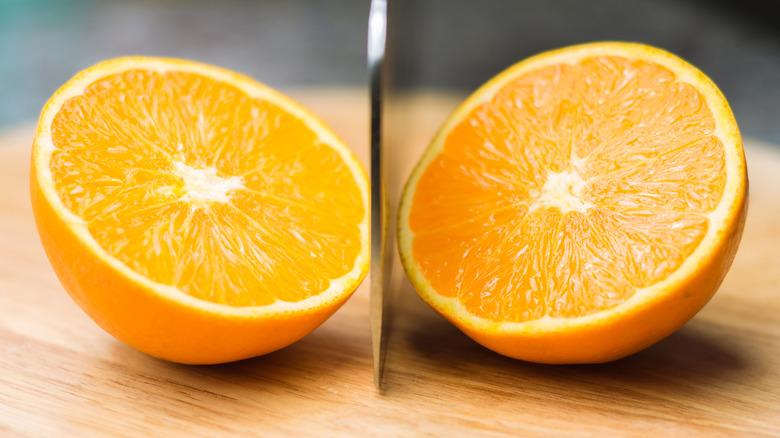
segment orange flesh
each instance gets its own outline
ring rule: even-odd
[[[251,97],[236,87],[194,73],[135,70],[107,77],[90,85],[82,95],[66,101],[52,123],[53,152],[50,166],[60,199],[69,210],[85,221],[92,236],[103,249],[141,275],[161,284],[174,286],[198,299],[235,306],[265,305],[278,300],[296,302],[328,289],[330,281],[350,272],[361,248],[359,226],[365,215],[360,190],[344,160],[300,120],[273,103]]]
[[[440,154],[431,161],[417,183],[409,217],[414,261],[437,294],[456,298],[474,315],[500,322],[522,322],[547,317],[577,317],[611,308],[630,298],[636,290],[657,283],[675,271],[700,243],[709,228],[707,214],[717,206],[723,194],[725,182],[724,146],[714,134],[715,120],[701,95],[690,85],[677,81],[672,72],[654,63],[610,56],[586,59],[576,64],[559,64],[522,74],[500,89],[490,100],[474,108],[447,136]]]

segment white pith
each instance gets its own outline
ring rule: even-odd
[[[583,192],[588,182],[583,180],[576,170],[565,170],[561,172],[552,172],[548,174],[543,185],[539,191],[531,191],[530,196],[533,200],[528,211],[532,211],[541,208],[557,208],[564,214],[573,211],[587,213],[588,209],[593,207],[592,204],[583,201]]]
[[[245,189],[241,176],[232,176],[225,178],[217,175],[217,169],[213,167],[207,167],[203,169],[194,168],[178,161],[173,161],[174,175],[182,179],[184,186],[184,193],[179,200],[186,202],[193,208],[198,208],[205,207],[214,202],[229,202],[228,192],[232,190]]]

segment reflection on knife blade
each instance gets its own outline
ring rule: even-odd
[[[387,167],[385,157],[386,152],[383,148],[384,100],[385,87],[387,83],[385,58],[387,29],[387,0],[372,0],[369,18],[367,51],[370,88],[370,145],[371,207],[371,271],[370,284],[370,312],[375,386],[379,389],[385,361],[389,315],[386,312],[389,302],[386,285],[390,275],[390,265],[385,243],[387,238],[388,214],[385,193],[385,184]]]

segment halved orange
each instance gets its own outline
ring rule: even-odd
[[[725,98],[710,80],[690,64],[662,50],[638,44],[606,42],[574,46],[538,55],[512,66],[478,89],[448,118],[414,170],[404,190],[399,215],[399,245],[404,268],[414,287],[426,302],[479,343],[502,354],[519,359],[549,363],[581,363],[610,361],[637,352],[675,331],[705,305],[719,286],[738,248],[747,209],[747,172],[738,128]]]
[[[353,292],[369,270],[367,176],[353,153],[322,121],[289,98],[249,78],[220,68],[183,60],[131,57],[105,61],[80,73],[62,87],[44,107],[33,144],[31,180],[32,204],[41,240],[54,269],[68,292],[90,317],[112,335],[153,356],[177,362],[202,364],[232,361],[271,352],[302,338],[329,317]]]

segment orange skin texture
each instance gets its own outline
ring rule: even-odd
[[[270,318],[228,316],[209,312],[170,300],[119,274],[99,257],[91,256],[87,247],[55,212],[38,185],[33,162],[31,173],[31,200],[37,227],[44,249],[57,276],[74,301],[101,327],[116,338],[154,357],[186,364],[210,364],[228,362],[253,357],[274,351],[297,341],[320,325],[338,309],[352,294],[344,294],[335,304],[292,314],[276,315]]]

